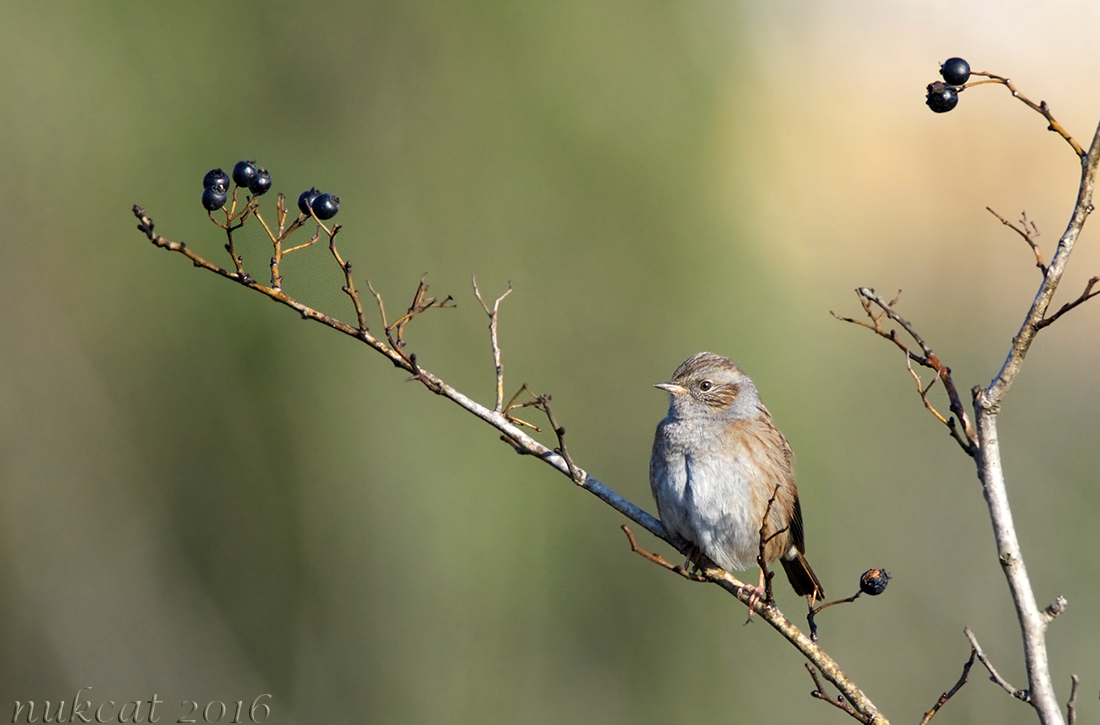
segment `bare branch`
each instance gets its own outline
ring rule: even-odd
[[[999,214],[990,207],[986,205],[986,209],[1004,225],[1016,232],[1029,245],[1036,259],[1036,265],[1045,277],[1048,268],[1044,261],[1040,250],[1034,239],[1041,235],[1035,223],[1027,219],[1026,212],[1021,212],[1021,218],[1019,227],[1006,219]]]
[[[977,436],[954,383],[950,368],[942,363],[909,321],[899,315],[894,308],[900,298],[900,290],[893,300],[886,301],[871,288],[861,287],[856,290],[857,296],[870,322],[859,321],[830,312],[837,319],[864,327],[896,345],[905,355],[909,372],[917,379],[919,392],[925,406],[942,423],[947,426],[951,435],[965,452],[972,457],[976,454]],[[931,384],[925,388],[911,366],[910,361],[935,371],[938,378],[942,381],[949,400],[949,408],[955,417],[947,419],[931,406],[926,396]],[[896,322],[919,347],[923,355],[913,352],[894,329],[886,330],[881,321],[886,318]],[[956,424],[956,419],[962,423],[961,432]],[[871,304],[882,310],[876,314]]]
[[[1075,674],[1071,676],[1071,693],[1067,705],[1067,725],[1076,725],[1076,719],[1077,711],[1076,706],[1078,693],[1080,682],[1080,678]]]
[[[1067,227],[1060,238],[1044,279],[999,372],[985,389],[976,386],[972,392],[978,438],[978,454],[975,458],[994,533],[999,560],[1006,578],[1020,624],[1028,682],[1027,700],[1032,704],[1044,725],[1062,723],[1061,709],[1051,680],[1045,636],[1050,616],[1039,610],[1026,568],[1016,532],[1004,478],[997,425],[997,415],[1003,400],[1022,367],[1026,355],[1039,330],[1085,223],[1094,209],[1092,201],[1100,155],[1100,125],[1098,125],[1087,154],[1083,155],[1081,177],[1076,204]]]
[[[183,254],[195,265],[243,285],[295,310],[305,319],[314,320],[363,342],[384,356],[394,365],[405,370],[436,394],[446,398],[499,431],[517,452],[536,457],[551,466],[624,516],[664,541],[669,540],[660,521],[619,495],[575,464],[569,456],[564,444],[564,428],[558,424],[549,405],[549,396],[537,396],[532,405],[545,413],[558,438],[559,447],[554,451],[527,435],[508,413],[511,403],[503,410],[491,409],[472,400],[418,364],[415,356],[401,351],[403,327],[416,315],[432,307],[444,306],[452,300],[429,299],[422,279],[407,314],[393,324],[384,324],[388,342],[376,338],[362,326],[356,327],[324,314],[290,297],[279,288],[258,283],[242,272],[229,271],[209,262],[181,243],[172,242],[154,233],[153,222],[136,205],[133,211],[139,222],[138,227],[155,246]],[[774,604],[751,603],[757,613],[838,688],[862,722],[885,725],[889,723],[864,693],[849,679],[836,662],[787,619]],[[750,604],[751,589],[702,555],[696,558],[697,574],[719,586],[744,603]],[[384,321],[385,315],[381,295],[371,287]]]
[[[335,243],[335,237],[341,227],[337,224],[331,232],[329,239],[329,250],[345,275],[345,284],[342,289],[352,301],[360,331],[365,332],[369,329],[360,297],[355,287],[352,272],[352,264],[350,260],[345,262],[338,252]],[[314,243],[318,237],[317,233],[307,245],[302,245],[287,251],[292,251]]]
[[[1085,289],[1079,297],[1073,301],[1065,304],[1057,311],[1052,315],[1037,322],[1035,326],[1037,331],[1051,324],[1063,315],[1078,306],[1092,298],[1100,294],[1100,290],[1093,291],[1093,289],[1100,281],[1100,277],[1094,276],[1087,281]]]
[[[813,665],[806,663],[805,667],[810,674],[815,684],[815,689],[810,693],[812,697],[823,701],[843,711],[861,723],[869,723],[873,721],[867,716],[855,710],[844,698],[839,695],[835,698],[830,697],[825,691],[825,686],[821,679],[820,675]]]
[[[621,528],[627,536],[632,551],[640,555],[651,562],[683,577],[691,581],[702,582],[709,582],[710,580],[703,575],[691,572],[687,568],[673,564],[662,557],[643,548],[637,542],[635,536],[629,526],[624,524]]]
[[[974,634],[969,627],[965,627],[964,632],[970,643],[978,659],[990,674],[990,679],[1015,698],[1025,702],[1031,702],[1030,696],[1027,690],[1023,690],[1016,688],[1009,683],[999,674],[983,651]]]
[[[971,652],[968,661],[964,664],[962,672],[960,677],[956,684],[948,691],[942,694],[931,710],[926,713],[920,724],[921,725],[926,725],[946,702],[957,693],[960,688],[967,682],[968,675],[971,668],[974,663],[977,650],[972,646]]]
[[[1018,91],[1014,85],[1008,78],[985,72],[971,71],[971,76],[982,76],[990,79],[966,84],[961,88],[966,88],[987,83],[997,83],[1006,86],[1013,96],[1044,117],[1048,122],[1048,129],[1057,133],[1069,143],[1079,157],[1085,157],[1085,151],[1053,117],[1046,102],[1041,100],[1038,105]]]
[[[503,396],[504,392],[503,381],[503,369],[501,357],[501,352],[498,340],[498,320],[500,303],[513,292],[513,288],[510,282],[507,289],[501,296],[497,298],[491,310],[485,302],[476,283],[476,277],[472,277],[472,283],[475,295],[490,320],[490,332],[496,379],[496,400],[494,409],[498,412],[503,412]]]

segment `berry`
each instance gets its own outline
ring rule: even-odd
[[[872,569],[865,572],[860,579],[860,588],[861,592],[874,596],[882,593],[887,586],[890,576],[886,571],[878,569]]]
[[[302,192],[298,199],[298,208],[303,215],[309,216],[311,212],[311,206],[314,201],[321,193],[316,188],[311,188],[310,190]]]
[[[228,188],[230,183],[230,177],[220,168],[216,168],[206,173],[203,180],[203,188],[215,185],[220,185],[225,188]]]
[[[257,176],[258,170],[252,161],[241,160],[235,165],[232,174],[233,181],[240,187],[248,187]]]
[[[268,171],[261,167],[256,168],[256,176],[251,181],[248,186],[250,192],[255,196],[260,196],[267,192],[271,187],[272,183],[270,175]]]
[[[339,198],[330,194],[322,193],[313,200],[311,206],[313,212],[319,220],[329,220],[337,214],[339,206]]]
[[[958,104],[958,91],[955,87],[946,85],[943,82],[937,81],[927,85],[927,90],[926,103],[933,112],[940,113],[944,113],[953,109]]]
[[[225,186],[218,184],[213,184],[205,187],[202,197],[202,203],[204,208],[209,212],[222,208],[227,202],[227,191]]]
[[[967,61],[961,58],[953,57],[945,61],[941,66],[940,73],[946,83],[952,85],[961,85],[967,82],[970,76],[970,67]]]

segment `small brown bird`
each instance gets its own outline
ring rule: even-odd
[[[683,551],[689,545],[728,571],[742,571],[755,565],[760,551],[761,529],[765,538],[764,561],[769,563],[779,559],[795,592],[812,602],[825,596],[823,588],[805,557],[802,516],[792,469],[793,456],[787,441],[776,428],[751,379],[729,359],[710,352],[700,352],[678,367],[671,382],[655,385],[671,394],[668,415],[657,427],[650,464],[650,483],[661,521],[673,544]],[[764,578],[762,570],[756,596],[763,596]],[[769,511],[767,502],[774,496],[774,500]]]

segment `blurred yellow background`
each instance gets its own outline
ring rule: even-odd
[[[854,286],[904,291],[901,306],[968,390],[993,376],[1040,280],[1028,248],[983,209],[1037,222],[1047,259],[1071,211],[1080,167],[1069,146],[1000,86],[969,89],[953,112],[939,117],[924,107],[924,89],[949,55],[1010,78],[1086,145],[1100,115],[1100,5],[1094,2],[775,2],[771,3],[215,2],[0,3],[0,170],[6,238],[0,256],[0,713],[20,700],[113,700],[163,699],[162,722],[187,714],[180,701],[233,703],[272,693],[270,722],[489,723],[850,722],[844,714],[814,700],[799,656],[718,589],[688,584],[630,554],[616,514],[538,462],[513,455],[493,431],[416,385],[368,349],[151,246],[135,228],[130,205],[141,203],[163,233],[226,265],[223,236],[200,209],[200,178],[210,168],[256,158],[290,199],[313,185],[341,196],[341,250],[398,311],[408,303],[420,275],[459,306],[415,320],[407,336],[422,365],[485,403],[494,385],[484,316],[469,290],[472,274],[488,296],[515,285],[500,318],[507,386],[550,393],[578,465],[652,512],[646,471],[653,430],[668,402],[652,385],[702,348],[732,356],[753,378],[796,453],[810,559],[833,597],[853,594],[861,571],[882,566],[895,577],[887,592],[822,614],[822,644],[894,722],[915,722],[956,679],[969,650],[961,629],[969,624],[1008,680],[1025,687],[1017,630],[972,464],[920,404],[898,351],[828,313],[857,314]],[[1096,693],[1098,527],[1097,307],[1088,304],[1042,334],[1002,414],[1003,447],[1017,524],[1041,607],[1061,593],[1071,606],[1049,632],[1054,678],[1064,701],[1072,672]],[[353,317],[327,250],[296,253],[284,266],[287,291],[349,321]],[[975,673],[936,722],[1033,722],[1032,713]],[[1076,296],[1100,265],[1094,221],[1083,236],[1057,304]],[[261,280],[269,251],[253,229],[238,248]],[[794,616],[802,606],[781,581],[778,604]],[[1082,696],[1081,720],[1097,719],[1095,696]]]

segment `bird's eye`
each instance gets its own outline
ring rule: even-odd
[[[708,380],[703,380],[698,385],[699,389],[704,392],[709,391],[713,387],[713,383]]]

